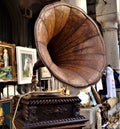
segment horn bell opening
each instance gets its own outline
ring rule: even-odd
[[[95,83],[99,80],[106,65],[105,45],[103,41],[102,37],[98,28],[94,21],[83,11],[81,9],[62,2],[59,2],[45,6],[39,15],[39,16],[35,24],[35,39],[39,57],[43,63],[57,79],[64,83],[65,83],[74,87],[85,87],[91,85]]]

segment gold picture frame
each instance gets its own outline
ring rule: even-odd
[[[4,42],[0,42],[0,82],[3,82],[16,81],[16,68],[15,55],[15,51],[16,45],[14,44],[12,44]],[[3,56],[5,49],[7,51],[8,55],[8,66],[5,66],[5,62],[4,61]]]

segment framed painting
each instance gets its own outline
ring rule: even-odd
[[[11,44],[4,42],[0,42],[0,82],[16,81],[16,69],[15,54],[15,46],[16,48],[15,44]]]
[[[37,59],[37,53],[36,49],[32,48],[23,47],[17,46],[16,48],[16,52],[17,68],[17,74],[18,84],[30,84],[32,79],[33,69],[34,63],[36,63]]]
[[[12,126],[11,123],[12,125],[11,121],[8,116],[11,112],[12,113],[13,108],[12,105],[12,99],[8,99],[4,100],[0,100],[0,129],[12,129]]]
[[[40,70],[41,78],[49,78],[53,76],[51,74],[47,67],[41,67]]]

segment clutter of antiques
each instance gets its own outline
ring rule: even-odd
[[[0,92],[0,127],[4,129],[75,129],[95,129],[99,129],[103,128],[108,129],[118,128],[120,121],[120,110],[118,98],[116,90],[120,88],[119,74],[111,65],[106,63],[106,51],[104,41],[96,23],[83,11],[79,8],[63,2],[55,2],[44,7],[41,11],[35,23],[34,30],[35,42],[36,48],[20,46],[2,41],[0,43],[0,85],[1,83]]]

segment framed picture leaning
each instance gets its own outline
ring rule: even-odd
[[[16,53],[17,69],[17,74],[18,84],[27,84],[31,83],[32,75],[34,63],[36,63],[37,59],[37,54],[36,49],[32,48],[23,47],[19,46],[16,46]]]

